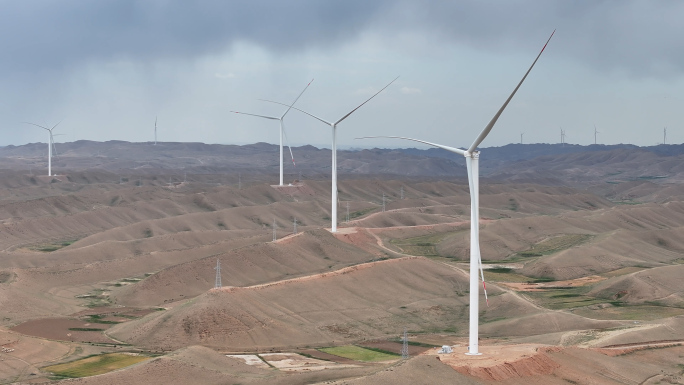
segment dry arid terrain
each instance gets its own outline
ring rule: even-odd
[[[374,150],[340,153],[339,232],[330,233],[330,152],[309,146],[294,149],[300,169],[286,165],[286,186],[276,186],[277,150],[271,145],[231,146],[175,143],[79,142],[63,144],[53,164],[57,175],[48,177],[42,144],[0,148],[0,383],[121,384],[436,384],[684,384],[684,177],[682,145],[642,149],[530,145],[526,159],[510,159],[506,147],[494,151],[481,184],[481,245],[488,298],[480,297],[481,356],[466,356],[468,317],[469,191],[462,164],[435,152]],[[410,359],[401,359],[401,337],[407,331]],[[453,354],[437,354],[441,345],[453,346]],[[220,266],[222,287],[215,287],[217,262]]]

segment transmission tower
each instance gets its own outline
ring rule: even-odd
[[[382,202],[382,212],[385,212],[385,195],[383,191]]]
[[[238,180],[238,189],[241,189],[241,173],[239,173]]]
[[[294,223],[294,229],[293,234],[297,234],[297,220],[295,216],[294,220],[293,225]]]
[[[403,186],[401,186],[400,193],[400,199],[402,199],[403,201],[404,197],[404,190]]]
[[[220,266],[220,261],[221,260],[217,259],[217,265],[215,268],[216,271],[215,288],[219,288],[222,287],[221,279]]]
[[[346,223],[349,223],[350,219],[349,208],[349,202],[346,202]]]
[[[277,226],[275,218],[274,217],[273,226],[273,241],[275,242],[277,239]]]
[[[402,359],[407,359],[410,357],[408,348],[408,344],[407,331],[405,327],[403,335],[403,342],[401,351]]]

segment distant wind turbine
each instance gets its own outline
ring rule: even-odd
[[[397,77],[384,87],[361,104],[337,120],[333,122],[325,120],[303,110],[290,106],[291,108],[301,112],[310,116],[328,125],[332,128],[332,178],[331,221],[332,221],[331,232],[337,232],[337,207],[338,203],[337,192],[337,165],[336,142],[336,131],[337,125],[388,87],[399,78]],[[282,103],[268,100],[264,100],[269,102],[287,106]]]
[[[520,136],[520,143],[522,146],[523,142],[523,137],[524,133],[521,133]]]
[[[154,134],[154,138],[155,140],[154,144],[156,147],[157,143],[157,116],[155,116]]]
[[[502,113],[518,90],[536,63],[554,34],[555,29],[526,73],[505,102],[467,150],[442,145],[411,138],[392,136],[382,136],[358,138],[358,139],[373,138],[393,138],[409,140],[425,144],[465,156],[467,166],[471,203],[470,240],[470,271],[469,340],[468,355],[479,355],[478,333],[479,329],[479,303],[478,270],[482,279],[485,297],[487,301],[480,251],[479,234],[479,152],[477,148],[490,132]]]
[[[597,143],[597,134],[601,132],[598,132],[596,127],[594,124],[595,131],[594,129],[595,144],[594,142],[595,146]]]
[[[304,89],[290,105],[285,105],[289,108],[279,117],[267,116],[247,113],[235,111],[230,112],[241,114],[259,117],[274,120],[278,120],[280,124],[280,178],[279,185],[282,186],[284,185],[283,180],[283,147],[284,125],[283,119],[298,100],[310,85],[313,81],[313,78],[307,85]],[[290,150],[291,158],[294,165],[295,163],[291,148],[288,143],[288,147]]]
[[[663,144],[666,144],[667,126],[666,128],[665,126],[663,131],[664,135]]]
[[[28,122],[24,122],[22,123],[33,125],[44,129],[48,131],[49,136],[48,141],[48,176],[52,176],[51,170],[51,166],[52,152],[54,144],[53,137],[53,130],[62,122],[60,121],[51,128],[48,128],[34,123]]]

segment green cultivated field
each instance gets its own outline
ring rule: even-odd
[[[117,353],[113,353],[94,356],[67,363],[49,366],[42,368],[45,371],[51,372],[60,377],[68,377],[72,378],[93,376],[105,373],[122,368],[150,359],[150,357]]]
[[[684,314],[684,309],[661,306],[639,305],[625,305],[621,306],[611,306],[599,309],[581,308],[573,310],[573,313],[582,316],[594,319],[606,319],[635,320],[648,321],[676,316]]]
[[[449,232],[445,233],[441,233],[402,239],[394,239],[389,242],[399,249],[403,253],[413,255],[431,257],[435,257],[439,256],[436,248],[437,244],[443,240],[448,236],[453,234],[456,232]]]
[[[326,348],[317,349],[323,352],[341,357],[358,361],[373,362],[379,361],[394,360],[398,358],[398,356],[372,350],[352,345]]]

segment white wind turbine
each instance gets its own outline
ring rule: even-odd
[[[279,117],[276,117],[259,115],[234,111],[230,111],[235,113],[253,116],[274,120],[278,120],[280,123],[280,183],[279,181],[280,186],[283,186],[283,146],[284,124],[283,120],[286,115],[292,107],[306,90],[313,81],[313,78],[307,85],[304,89],[297,97],[291,105],[285,105],[289,108]],[[291,158],[294,165],[294,158],[290,146],[288,145],[290,152]]]
[[[157,143],[157,116],[155,116],[154,134],[154,144],[156,147]]]
[[[490,132],[500,116],[524,81],[543,52],[555,31],[555,29],[526,73],[505,102],[467,150],[442,145],[411,138],[392,136],[380,136],[359,138],[359,139],[372,138],[393,138],[409,140],[429,145],[462,155],[466,160],[471,201],[470,244],[470,275],[469,338],[468,355],[479,355],[479,345],[478,341],[479,327],[479,302],[478,269],[482,279],[486,299],[486,288],[484,284],[484,276],[482,271],[479,238],[479,154],[477,148]]]
[[[597,134],[601,132],[598,132],[596,126],[594,125],[595,130],[594,131],[594,135],[595,143],[594,143],[596,146],[597,142]]]
[[[328,125],[332,128],[332,179],[331,219],[332,223],[331,232],[337,232],[337,170],[336,137],[336,126],[361,107],[380,93],[399,78],[397,77],[379,91],[364,102],[334,122],[327,121],[312,114],[292,106],[291,108],[306,114]],[[283,103],[267,100],[263,100],[273,103],[284,105]]]
[[[26,122],[23,123],[28,124],[36,126],[44,129],[48,131],[49,136],[48,145],[48,176],[52,176],[51,169],[52,150],[54,145],[53,134],[53,130],[62,122],[60,121],[51,128],[48,128],[34,123]]]

